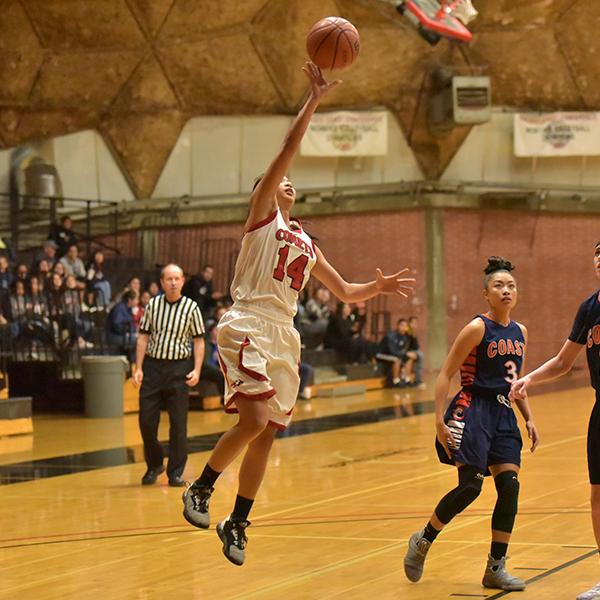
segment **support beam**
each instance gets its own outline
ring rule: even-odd
[[[426,233],[426,255],[428,319],[427,328],[428,344],[427,348],[429,369],[437,370],[441,368],[448,352],[444,265],[443,261],[444,253],[443,224],[443,209],[435,208],[428,208],[425,213]]]

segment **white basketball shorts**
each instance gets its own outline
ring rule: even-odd
[[[218,334],[217,339],[220,362],[225,378],[225,411],[229,413],[237,413],[236,400],[240,398],[251,400],[266,400],[270,410],[269,421],[280,429],[285,429],[290,422],[299,388],[300,337],[290,318],[271,316],[265,311],[245,306],[241,308],[234,306],[220,320],[217,327]]]

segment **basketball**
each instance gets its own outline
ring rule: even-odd
[[[342,69],[351,65],[359,54],[360,46],[360,36],[355,26],[346,19],[339,17],[327,17],[314,24],[307,37],[307,51],[310,58],[316,65],[323,69]]]

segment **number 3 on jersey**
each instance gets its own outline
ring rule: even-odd
[[[507,361],[504,366],[506,367],[507,371],[507,375],[505,378],[506,381],[511,384],[518,379],[517,366],[514,361]]]
[[[279,281],[284,281],[286,273],[291,280],[290,287],[298,292],[301,290],[304,282],[304,274],[305,268],[308,262],[308,256],[302,254],[295,259],[286,267],[290,247],[286,245],[279,248],[279,258],[278,263],[273,273],[273,277]]]

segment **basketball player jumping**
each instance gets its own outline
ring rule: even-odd
[[[600,552],[600,385],[600,290],[597,290],[581,304],[574,321],[571,333],[558,353],[534,371],[516,381],[512,385],[511,395],[516,400],[527,397],[527,390],[530,385],[554,379],[570,371],[576,358],[583,347],[587,345],[587,358],[592,387],[596,390],[596,401],[591,414],[589,423],[587,445],[589,478],[591,486],[591,507],[593,528],[597,544]],[[600,600],[600,582],[591,589],[577,596],[577,600]],[[600,240],[596,245],[593,259],[596,276],[600,280]]]
[[[522,442],[516,418],[508,397],[511,382],[516,381],[522,367],[527,339],[527,329],[509,318],[517,299],[517,284],[510,272],[513,268],[510,262],[491,256],[485,269],[484,294],[490,311],[473,319],[459,334],[438,377],[435,390],[437,439],[436,448],[441,462],[455,465],[458,469],[458,486],[442,498],[424,529],[412,535],[404,561],[405,573],[409,580],[416,582],[421,578],[427,553],[440,531],[457,515],[473,502],[481,492],[484,476],[489,473],[493,475],[497,492],[497,499],[492,518],[492,543],[482,583],[486,587],[513,591],[525,589],[525,582],[509,574],[505,569],[506,554],[518,507],[520,457]],[[526,398],[522,398],[517,404],[525,420],[533,452],[538,444],[538,436]],[[460,368],[462,388],[444,412],[451,379]]]
[[[239,422],[219,439],[201,475],[183,494],[184,516],[193,526],[209,528],[209,502],[216,480],[226,467],[246,448],[245,456],[240,468],[238,493],[232,513],[216,527],[223,545],[223,553],[233,564],[242,565],[244,561],[249,513],[263,478],[270,450],[277,430],[286,428],[290,421],[299,386],[300,338],[292,323],[299,293],[305,286],[311,273],[344,302],[364,301],[379,294],[398,294],[405,297],[415,280],[403,277],[407,268],[387,277],[377,268],[375,280],[363,284],[347,283],[328,262],[298,221],[289,217],[297,194],[286,175],[311,118],[322,98],[341,82],[327,83],[316,65],[308,61],[303,69],[310,82],[310,93],[287,134],[280,150],[251,194],[249,214],[231,288],[234,304],[218,323],[218,347],[222,369],[226,380],[225,411],[239,413]]]

